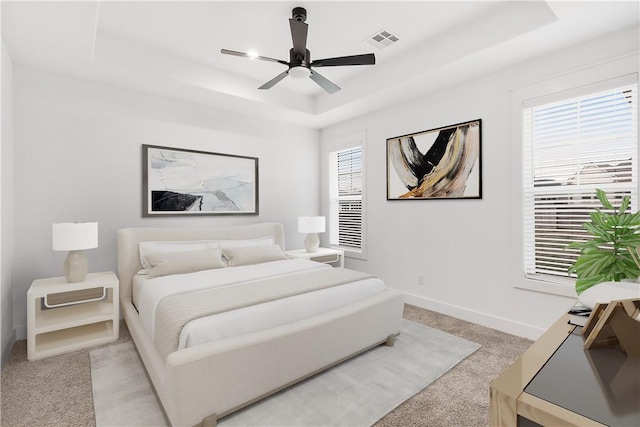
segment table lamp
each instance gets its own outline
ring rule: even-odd
[[[325,232],[325,216],[307,216],[307,217],[298,217],[298,231],[301,233],[307,233],[307,237],[305,239],[305,250],[310,253],[316,252],[319,246],[319,240],[317,233]]]
[[[52,245],[54,251],[69,251],[68,255],[64,263],[64,271],[68,282],[72,283],[81,282],[85,280],[88,269],[88,261],[84,253],[84,250],[98,247],[98,222],[85,222],[83,223],[54,223],[52,226]]]

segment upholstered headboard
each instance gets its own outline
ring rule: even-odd
[[[117,251],[120,298],[125,301],[132,298],[132,280],[135,274],[142,268],[140,260],[139,246],[140,242],[149,241],[173,241],[231,239],[249,239],[272,236],[284,252],[284,230],[281,223],[259,223],[249,225],[212,229],[164,228],[126,228],[118,230],[117,239]]]

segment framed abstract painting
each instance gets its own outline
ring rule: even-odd
[[[143,171],[143,216],[196,215],[258,214],[258,158],[150,145],[142,145]]]
[[[473,199],[482,199],[481,146],[481,119],[387,139],[387,200]]]

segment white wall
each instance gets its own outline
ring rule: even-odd
[[[288,248],[302,247],[304,236],[297,234],[297,216],[314,215],[319,212],[319,190],[316,185],[318,174],[319,133],[315,130],[259,120],[197,105],[70,78],[44,71],[15,65],[14,70],[15,211],[15,259],[13,274],[14,323],[20,339],[24,337],[26,320],[26,291],[34,279],[62,275],[62,264],[67,253],[51,251],[51,226],[52,222],[95,221],[99,222],[99,248],[86,251],[91,271],[116,270],[116,229],[132,226],[154,226],[217,227],[263,221],[284,222]],[[141,143],[259,157],[260,216],[221,216],[157,218],[141,218]]]
[[[13,115],[12,62],[3,42],[1,49],[1,83],[0,92],[2,103],[0,108],[1,124],[0,174],[1,178],[0,195],[0,309],[1,362],[0,366],[4,366],[15,340],[13,325],[13,307],[11,278],[13,259],[13,170]]]
[[[65,254],[51,251],[51,223],[63,221],[98,221],[100,225],[100,247],[87,251],[91,271],[116,270],[115,230],[128,226],[223,226],[260,221],[280,221],[286,225],[288,248],[301,247],[304,236],[296,234],[296,216],[318,213],[320,200],[327,200],[326,171],[319,163],[324,162],[331,141],[358,132],[367,131],[367,260],[348,259],[348,266],[378,274],[393,287],[407,292],[407,302],[535,339],[572,303],[570,299],[514,288],[519,266],[510,261],[513,245],[511,215],[515,200],[510,182],[518,170],[512,170],[511,102],[511,90],[524,84],[580,68],[638,50],[638,27],[450,88],[323,130],[321,150],[317,131],[255,119],[176,100],[144,94],[14,65],[12,80],[1,82],[13,88],[13,144],[7,146],[3,127],[2,331],[5,344],[7,294],[13,296],[13,328],[18,328],[17,338],[24,338],[26,318],[25,294],[33,279],[60,275]],[[141,218],[141,144],[154,144],[260,157],[260,215],[187,218]],[[483,200],[388,202],[385,196],[386,167],[385,138],[479,118],[483,119]],[[5,251],[7,241],[15,234],[14,250]],[[425,275],[425,286],[416,285],[417,274]],[[12,166],[15,170],[13,180],[4,176]],[[9,273],[4,267],[6,256],[11,258]],[[5,226],[8,206],[12,224]],[[12,287],[6,285],[6,274],[11,274]],[[313,186],[320,174],[321,190]],[[3,109],[3,124],[8,113]]]
[[[511,90],[522,85],[638,51],[638,27],[596,41],[552,54],[470,82],[442,89],[419,99],[324,129],[321,135],[322,143],[321,158],[324,164],[333,141],[344,135],[361,131],[367,131],[366,162],[367,260],[347,259],[347,266],[379,275],[391,286],[406,292],[406,302],[516,334],[534,338],[547,328],[573,303],[573,299],[515,288],[523,278],[520,263],[510,257],[513,250],[512,210],[517,199],[512,192],[512,179],[522,173],[512,160],[512,146],[520,142],[511,138]],[[467,121],[482,118],[482,200],[386,201],[386,139],[392,137]],[[326,166],[321,166],[322,202],[328,199]],[[425,285],[417,285],[417,275],[424,275]],[[322,212],[328,215],[327,204],[322,203]],[[635,71],[639,67],[635,56]]]

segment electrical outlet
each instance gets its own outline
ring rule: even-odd
[[[417,278],[417,284],[420,285],[424,285],[424,279],[423,275],[418,275]]]

